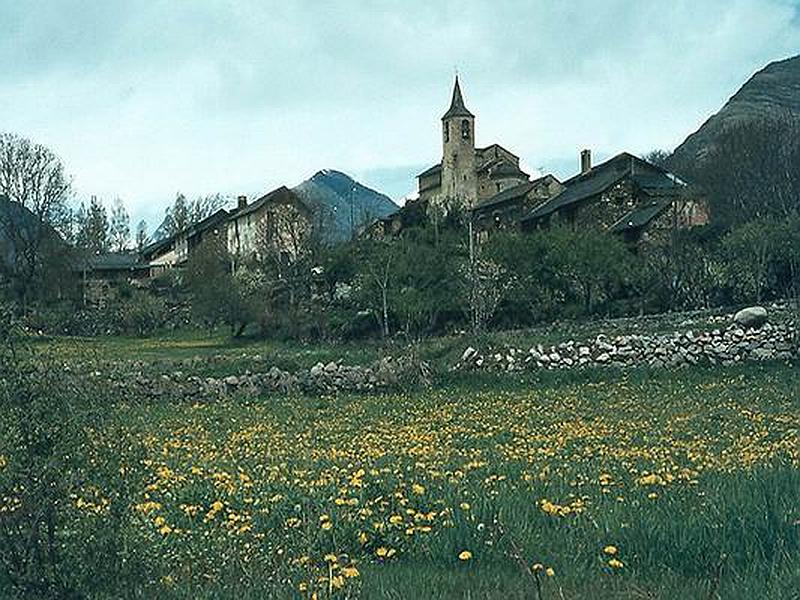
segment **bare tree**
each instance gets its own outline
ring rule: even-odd
[[[380,240],[365,240],[361,245],[360,263],[363,268],[359,276],[360,281],[358,286],[366,298],[373,306],[373,311],[380,326],[382,336],[386,339],[390,334],[390,328],[389,317],[390,313],[389,302],[389,292],[394,283],[396,250],[397,242],[392,239],[384,239]]]
[[[57,232],[64,230],[69,220],[68,200],[71,192],[71,182],[65,173],[62,162],[50,149],[14,134],[0,134],[0,194],[5,195],[10,202],[10,206],[0,212],[0,232],[8,247],[7,260],[2,261],[4,273],[16,290],[17,299],[24,305],[31,299],[45,271],[48,258],[59,254],[55,248],[59,241]]]
[[[787,216],[800,207],[800,117],[788,111],[765,118],[737,123],[726,130],[710,145],[702,156],[685,157],[674,155],[669,159],[670,166],[678,173],[703,186],[711,200],[712,217],[726,226],[734,225],[765,216]]]
[[[136,248],[138,252],[141,252],[145,246],[149,243],[149,237],[147,231],[147,224],[145,220],[140,220],[137,226],[136,235]]]

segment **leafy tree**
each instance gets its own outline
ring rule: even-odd
[[[655,149],[643,155],[643,159],[651,164],[664,168],[667,168],[669,160],[671,155],[669,152],[662,149]]]
[[[770,218],[748,222],[735,228],[724,238],[722,244],[726,259],[726,272],[732,287],[738,291],[744,300],[762,301],[764,292],[775,285],[775,264],[781,249],[782,241],[778,235],[781,229],[777,220]]]
[[[566,228],[554,228],[543,233],[541,241],[545,245],[544,255],[548,257],[549,267],[556,277],[562,290],[580,301],[584,314],[594,314],[599,303],[612,299],[624,283],[631,259],[630,249],[617,237],[604,232],[589,230],[574,231]]]
[[[203,240],[191,255],[187,263],[185,279],[191,295],[191,306],[195,317],[207,326],[212,327],[219,323],[224,323],[230,326],[232,334],[237,337],[243,333],[248,324],[254,320],[254,303],[243,280],[232,275],[230,266],[231,262],[223,236],[209,236]]]
[[[113,251],[122,252],[128,249],[130,242],[130,218],[120,198],[117,197],[112,208],[109,225],[109,230],[110,246]]]
[[[467,241],[464,230],[459,228],[439,229],[430,226],[410,229],[397,242],[393,269],[396,283],[396,299],[393,311],[407,334],[428,334],[441,330],[448,322],[462,318],[462,305],[459,301],[463,297],[461,284],[465,282],[458,277],[459,268],[466,259]]]

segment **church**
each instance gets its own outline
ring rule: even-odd
[[[623,236],[626,241],[635,242],[650,238],[648,230],[664,232],[672,228],[686,228],[707,223],[708,215],[705,200],[685,182],[665,169],[624,151],[594,167],[590,150],[582,150],[579,159],[579,173],[562,182],[552,173],[533,179],[521,169],[519,156],[496,143],[480,148],[475,145],[475,115],[466,108],[458,76],[456,77],[449,107],[441,118],[442,160],[417,176],[417,198],[391,216],[378,222],[370,231],[377,235],[395,235],[404,229],[455,213],[466,214],[482,239],[497,228],[529,232],[560,224],[575,229],[594,228]]]
[[[529,180],[529,175],[520,169],[518,156],[496,143],[482,148],[475,148],[475,117],[465,106],[458,78],[456,77],[450,107],[441,118],[443,151],[442,160],[417,176],[419,199],[446,212],[450,209],[471,209],[479,202],[507,189]]]

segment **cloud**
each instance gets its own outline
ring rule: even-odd
[[[678,0],[668,4],[617,0],[562,2],[497,1],[491,2],[300,2],[142,0],[138,2],[67,0],[34,0],[0,4],[0,130],[12,130],[50,145],[62,156],[81,194],[121,195],[136,215],[156,221],[178,189],[190,195],[216,192],[257,194],[279,184],[294,184],[324,167],[360,175],[396,199],[413,189],[415,172],[440,158],[439,118],[448,104],[454,66],[461,72],[467,104],[477,116],[478,142],[502,142],[532,166],[553,168],[567,176],[580,148],[593,147],[598,157],[624,149],[636,152],[676,145],[714,111],[756,70],[770,61],[795,53],[800,44],[799,4],[782,0]]]

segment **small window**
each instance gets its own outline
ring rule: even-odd
[[[444,140],[446,143],[450,141],[450,123],[449,121],[444,124]]]
[[[496,183],[496,188],[497,192],[500,192],[501,190],[501,183],[497,182],[499,183]]]
[[[468,119],[463,119],[461,122],[461,137],[466,140],[470,139],[471,135],[470,128],[470,123]]]

